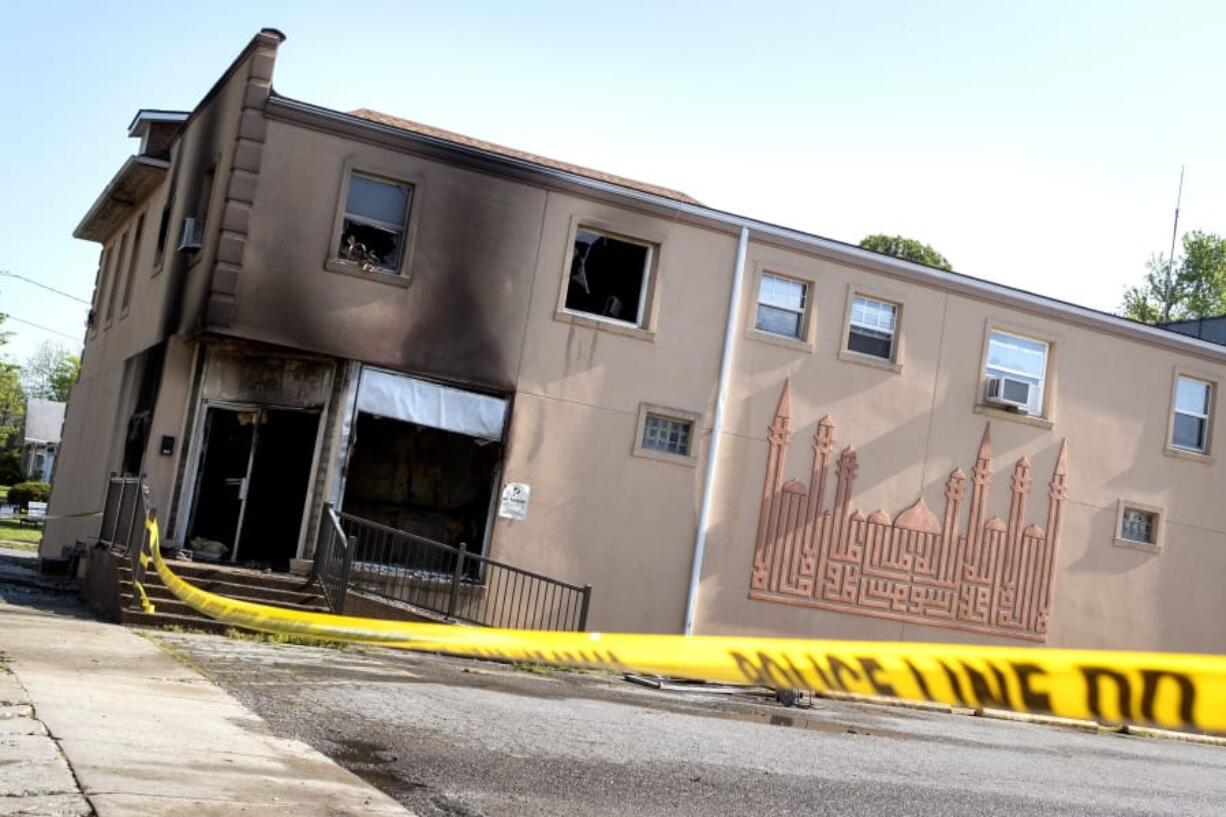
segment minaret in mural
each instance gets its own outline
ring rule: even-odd
[[[808,484],[785,480],[787,452],[792,433],[790,385],[785,382],[768,435],[769,446],[750,586],[751,598],[1043,641],[1048,627],[1055,559],[1067,491],[1067,443],[1062,443],[1050,486],[1046,529],[1024,522],[1032,482],[1029,458],[1017,460],[1011,477],[1008,519],[985,518],[992,475],[990,424],[985,428],[970,479],[971,485],[965,533],[958,530],[968,477],[960,468],[954,468],[945,482],[943,516],[938,519],[920,498],[892,520],[883,509],[866,516],[852,505],[859,457],[849,445],[836,458],[833,508],[825,509],[830,461],[835,448],[834,421],[828,415],[819,421],[811,444],[812,466]]]

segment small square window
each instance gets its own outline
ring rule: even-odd
[[[1114,544],[1121,547],[1157,552],[1162,549],[1162,509],[1132,501],[1119,500]]]
[[[690,455],[692,429],[694,424],[690,421],[648,413],[644,422],[642,444],[643,448],[686,457]]]
[[[989,335],[987,362],[985,369],[985,398],[988,403],[1006,405],[1036,417],[1042,415],[1049,346],[1044,342],[992,329]]]
[[[566,310],[638,326],[644,325],[652,252],[651,245],[614,237],[581,226],[576,230],[564,305]]]
[[[897,305],[858,295],[853,298],[848,333],[847,350],[885,360],[893,360],[897,315]]]
[[[357,264],[365,271],[398,274],[404,254],[405,237],[413,192],[412,186],[378,179],[353,172],[350,176],[337,250],[337,260]]]
[[[1172,447],[1198,453],[1207,453],[1209,440],[1209,420],[1211,411],[1213,394],[1213,385],[1209,382],[1181,375],[1177,379],[1173,411],[1170,443]]]
[[[756,318],[754,326],[756,330],[789,338],[803,340],[805,333],[805,318],[808,300],[808,285],[802,282],[769,274],[762,274],[760,282]]]
[[[1123,512],[1119,535],[1121,539],[1151,545],[1156,543],[1158,517],[1156,513],[1126,506]]]

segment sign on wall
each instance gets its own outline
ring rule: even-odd
[[[507,483],[502,491],[499,512],[500,517],[513,520],[523,520],[526,516],[531,490],[529,485],[520,483]]]

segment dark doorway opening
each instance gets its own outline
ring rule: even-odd
[[[346,513],[372,520],[425,538],[455,546],[464,543],[471,552],[483,553],[502,449],[499,442],[359,412],[346,478],[343,508]]]
[[[193,510],[188,528],[187,545],[197,558],[252,563],[285,571],[296,552],[318,431],[319,412],[268,408],[238,409],[210,406],[207,410]]]

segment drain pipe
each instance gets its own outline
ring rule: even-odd
[[[708,449],[690,579],[688,588],[683,629],[683,635],[692,635],[699,586],[704,558],[722,427],[740,307],[740,302],[749,237],[749,227],[742,227],[737,248],[722,354],[719,372],[711,438]]]

